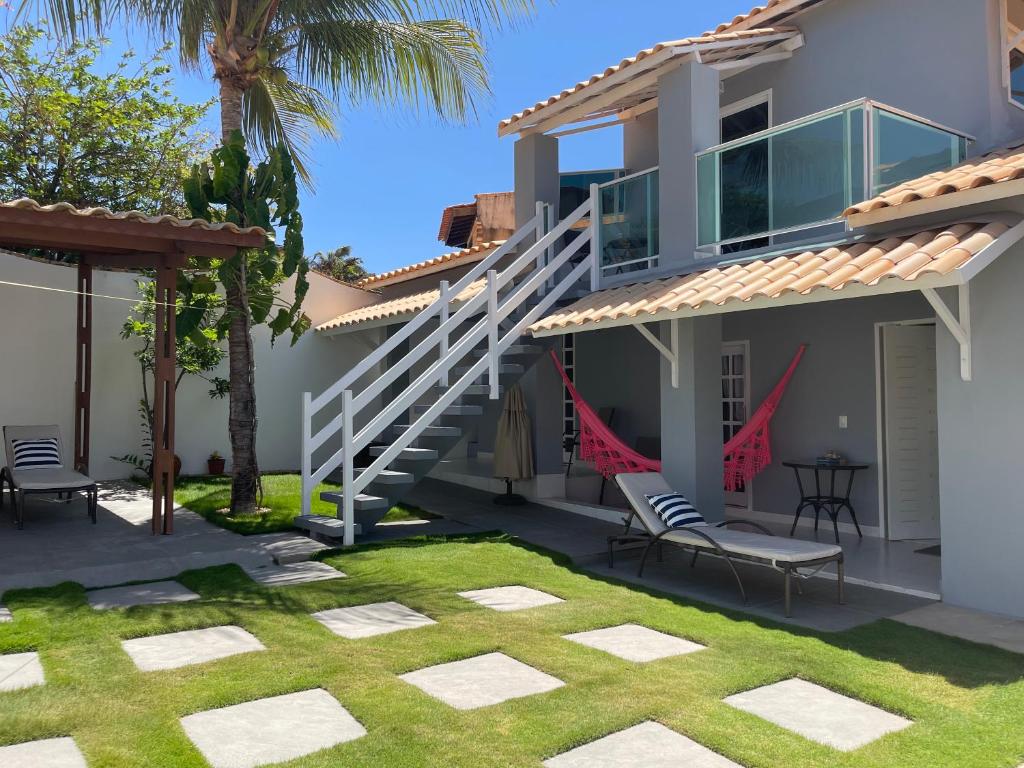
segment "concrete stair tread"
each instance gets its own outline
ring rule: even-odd
[[[499,363],[498,370],[498,374],[522,374],[525,370],[524,366],[517,363]],[[456,379],[460,378],[470,371],[470,367],[456,368],[451,372]],[[487,376],[486,370],[480,375]]]
[[[520,344],[513,344],[501,354],[506,355],[521,355],[538,354],[543,352],[544,348],[538,345]],[[486,348],[473,350],[473,355],[478,358],[486,356],[487,352]]]
[[[410,484],[415,482],[414,476],[410,473],[392,470],[381,470],[371,482],[376,483],[389,485],[394,484]],[[366,468],[357,468],[354,470],[357,477],[362,473],[366,471]]]
[[[339,518],[315,515],[299,516],[294,519],[294,526],[330,538],[344,538],[344,521]],[[354,523],[354,535],[360,535],[363,527],[358,523]]]
[[[417,448],[407,447],[398,455],[397,460],[410,461],[416,461],[435,460],[439,458],[438,451],[433,449]],[[370,456],[379,457],[386,451],[389,446],[374,446],[369,449]]]
[[[355,497],[354,504],[354,508],[358,511],[367,511],[391,506],[387,498],[379,497],[368,494],[359,494]],[[325,491],[320,494],[321,500],[341,505],[343,502],[343,495],[341,491]]]
[[[456,427],[436,426],[427,426],[419,435],[419,437],[460,437],[462,434],[462,430]],[[412,425],[395,425],[394,430],[400,434],[410,429]]]
[[[462,396],[489,396],[490,392],[490,388],[489,384],[471,384],[462,392]],[[500,395],[504,393],[504,386],[499,384],[498,390]],[[448,389],[445,387],[439,387],[442,389]]]
[[[483,416],[483,407],[478,405],[453,405],[446,407],[442,413],[443,416]],[[414,412],[421,414],[425,413],[433,405],[429,404],[420,404],[414,406]]]

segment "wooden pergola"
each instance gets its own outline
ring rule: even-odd
[[[88,475],[90,432],[92,329],[92,269],[99,267],[152,271],[155,275],[155,355],[153,481],[152,533],[172,534],[173,528],[175,386],[176,352],[175,317],[177,274],[190,257],[225,258],[234,255],[239,248],[261,247],[266,241],[266,233],[258,228],[241,229],[232,224],[213,224],[199,220],[182,220],[167,216],[149,217],[136,212],[114,213],[102,208],[78,209],[65,203],[43,206],[29,199],[0,204],[0,246],[76,252],[80,255],[77,280],[76,358],[74,400],[75,414],[73,456],[76,470]]]

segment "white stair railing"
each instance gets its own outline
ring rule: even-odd
[[[596,217],[592,216],[592,197],[552,229],[548,231],[549,207],[538,203],[536,215],[497,250],[475,266],[454,285],[442,284],[439,299],[414,317],[382,345],[314,400],[310,392],[303,395],[302,470],[303,515],[309,515],[314,488],[338,467],[342,466],[342,517],[344,521],[344,543],[349,546],[354,540],[354,506],[356,497],[463,394],[467,388],[487,372],[490,398],[497,400],[501,355],[572,286],[597,269],[597,249],[559,280],[557,276],[575,254],[595,238]],[[364,470],[355,476],[355,457],[438,383],[445,387],[438,398]],[[436,359],[358,431],[354,430],[357,417],[365,408],[374,407],[384,390],[419,362],[436,353]],[[357,394],[352,389],[361,377],[376,370],[400,344],[436,317],[439,326]],[[342,410],[321,429],[313,433],[312,419],[340,395]],[[486,340],[486,350],[453,385],[449,380],[451,371]],[[341,431],[341,446],[314,470],[314,453]],[[590,216],[590,226],[553,257],[551,256],[564,235]],[[486,285],[451,311],[451,301],[486,275]],[[536,241],[499,271],[502,262],[530,235]],[[526,312],[509,327],[505,320],[522,307]],[[456,330],[469,326],[453,341]]]

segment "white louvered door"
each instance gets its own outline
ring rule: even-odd
[[[895,325],[883,327],[884,365],[884,411],[887,524],[889,540],[939,539],[939,511],[935,325]]]

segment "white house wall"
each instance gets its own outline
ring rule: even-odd
[[[73,433],[73,399],[75,356],[75,297],[71,294],[0,284],[0,322],[5,331],[0,337],[0,424],[58,423],[69,447]],[[259,418],[258,453],[262,470],[297,469],[299,462],[301,392],[308,389],[316,393],[333,382],[374,347],[363,335],[330,339],[307,333],[294,348],[284,337],[271,349],[266,328],[255,331],[256,385]],[[133,353],[139,343],[123,341],[118,334],[136,296],[135,275],[122,272],[94,272],[94,293],[125,298],[132,302],[96,297],[93,302],[93,336],[91,474],[103,480],[128,476],[130,469],[110,457],[140,451],[138,403],[141,397],[140,373]],[[231,457],[227,429],[227,400],[210,400],[207,382],[187,376],[177,391],[176,446],[185,473],[204,473],[208,454],[214,450]],[[376,296],[311,274],[311,286],[304,307],[315,323],[378,300]],[[0,253],[3,281],[75,291],[76,269]],[[227,377],[226,360],[218,374]]]

